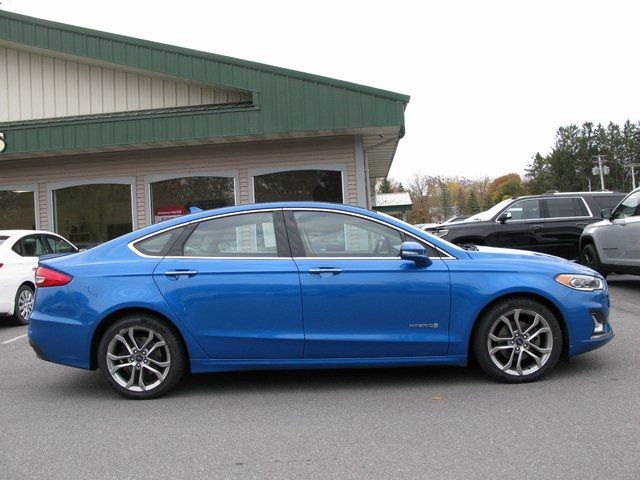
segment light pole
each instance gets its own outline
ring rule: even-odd
[[[592,175],[598,175],[599,173],[601,186],[601,191],[605,191],[604,184],[604,175],[608,175],[610,171],[609,167],[603,164],[602,155],[599,154],[595,157],[597,158],[598,166],[592,168]]]

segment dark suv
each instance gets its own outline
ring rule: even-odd
[[[470,244],[521,249],[541,252],[576,260],[579,256],[579,240],[584,227],[591,223],[601,220],[600,214],[601,210],[614,207],[624,198],[624,194],[609,192],[587,192],[555,193],[521,197],[505,200],[486,211],[472,216],[463,221],[435,227],[425,230],[454,243],[465,246]]]

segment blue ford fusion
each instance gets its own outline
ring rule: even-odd
[[[553,368],[561,356],[572,356],[600,347],[612,339],[613,333],[608,321],[609,301],[606,281],[593,270],[555,257],[520,251],[481,247],[467,251],[388,216],[350,206],[315,203],[281,203],[232,207],[193,214],[142,229],[82,253],[41,261],[37,273],[37,295],[29,329],[29,340],[40,359],[86,369],[99,369],[117,392],[129,398],[154,398],[174,388],[185,373],[264,369],[431,365],[465,365],[472,357],[485,373],[499,380],[512,383],[536,380]]]

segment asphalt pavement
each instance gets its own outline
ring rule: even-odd
[[[640,470],[640,277],[611,276],[612,324],[618,336],[606,347],[559,364],[553,373],[537,383],[509,386],[491,381],[474,368],[437,367],[394,369],[234,373],[189,376],[170,396],[146,402],[127,401],[117,396],[98,374],[39,361],[27,344],[25,327],[0,326],[0,479],[17,479],[289,479],[486,479],[491,478],[548,479],[639,479]]]

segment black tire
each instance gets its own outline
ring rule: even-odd
[[[590,243],[584,246],[581,252],[580,260],[582,264],[596,271],[605,277],[609,273],[603,270],[595,245]]]
[[[472,350],[478,366],[489,376],[506,383],[521,383],[535,381],[554,368],[560,356],[562,348],[562,332],[556,317],[546,306],[537,301],[526,298],[512,298],[497,303],[484,313],[479,320],[472,339]],[[511,326],[510,328],[503,319],[507,320]],[[520,331],[514,326],[520,324]],[[517,321],[513,321],[518,311]]]
[[[154,316],[142,313],[129,315],[118,320],[106,330],[100,340],[98,348],[98,365],[103,375],[118,394],[130,399],[147,399],[156,398],[165,394],[177,386],[184,375],[186,368],[187,354],[178,333],[166,323]]]
[[[14,313],[11,317],[10,321],[15,325],[19,325],[21,326],[28,325],[30,316],[33,310],[33,306],[35,298],[34,290],[30,285],[24,284],[18,288],[14,301]]]

